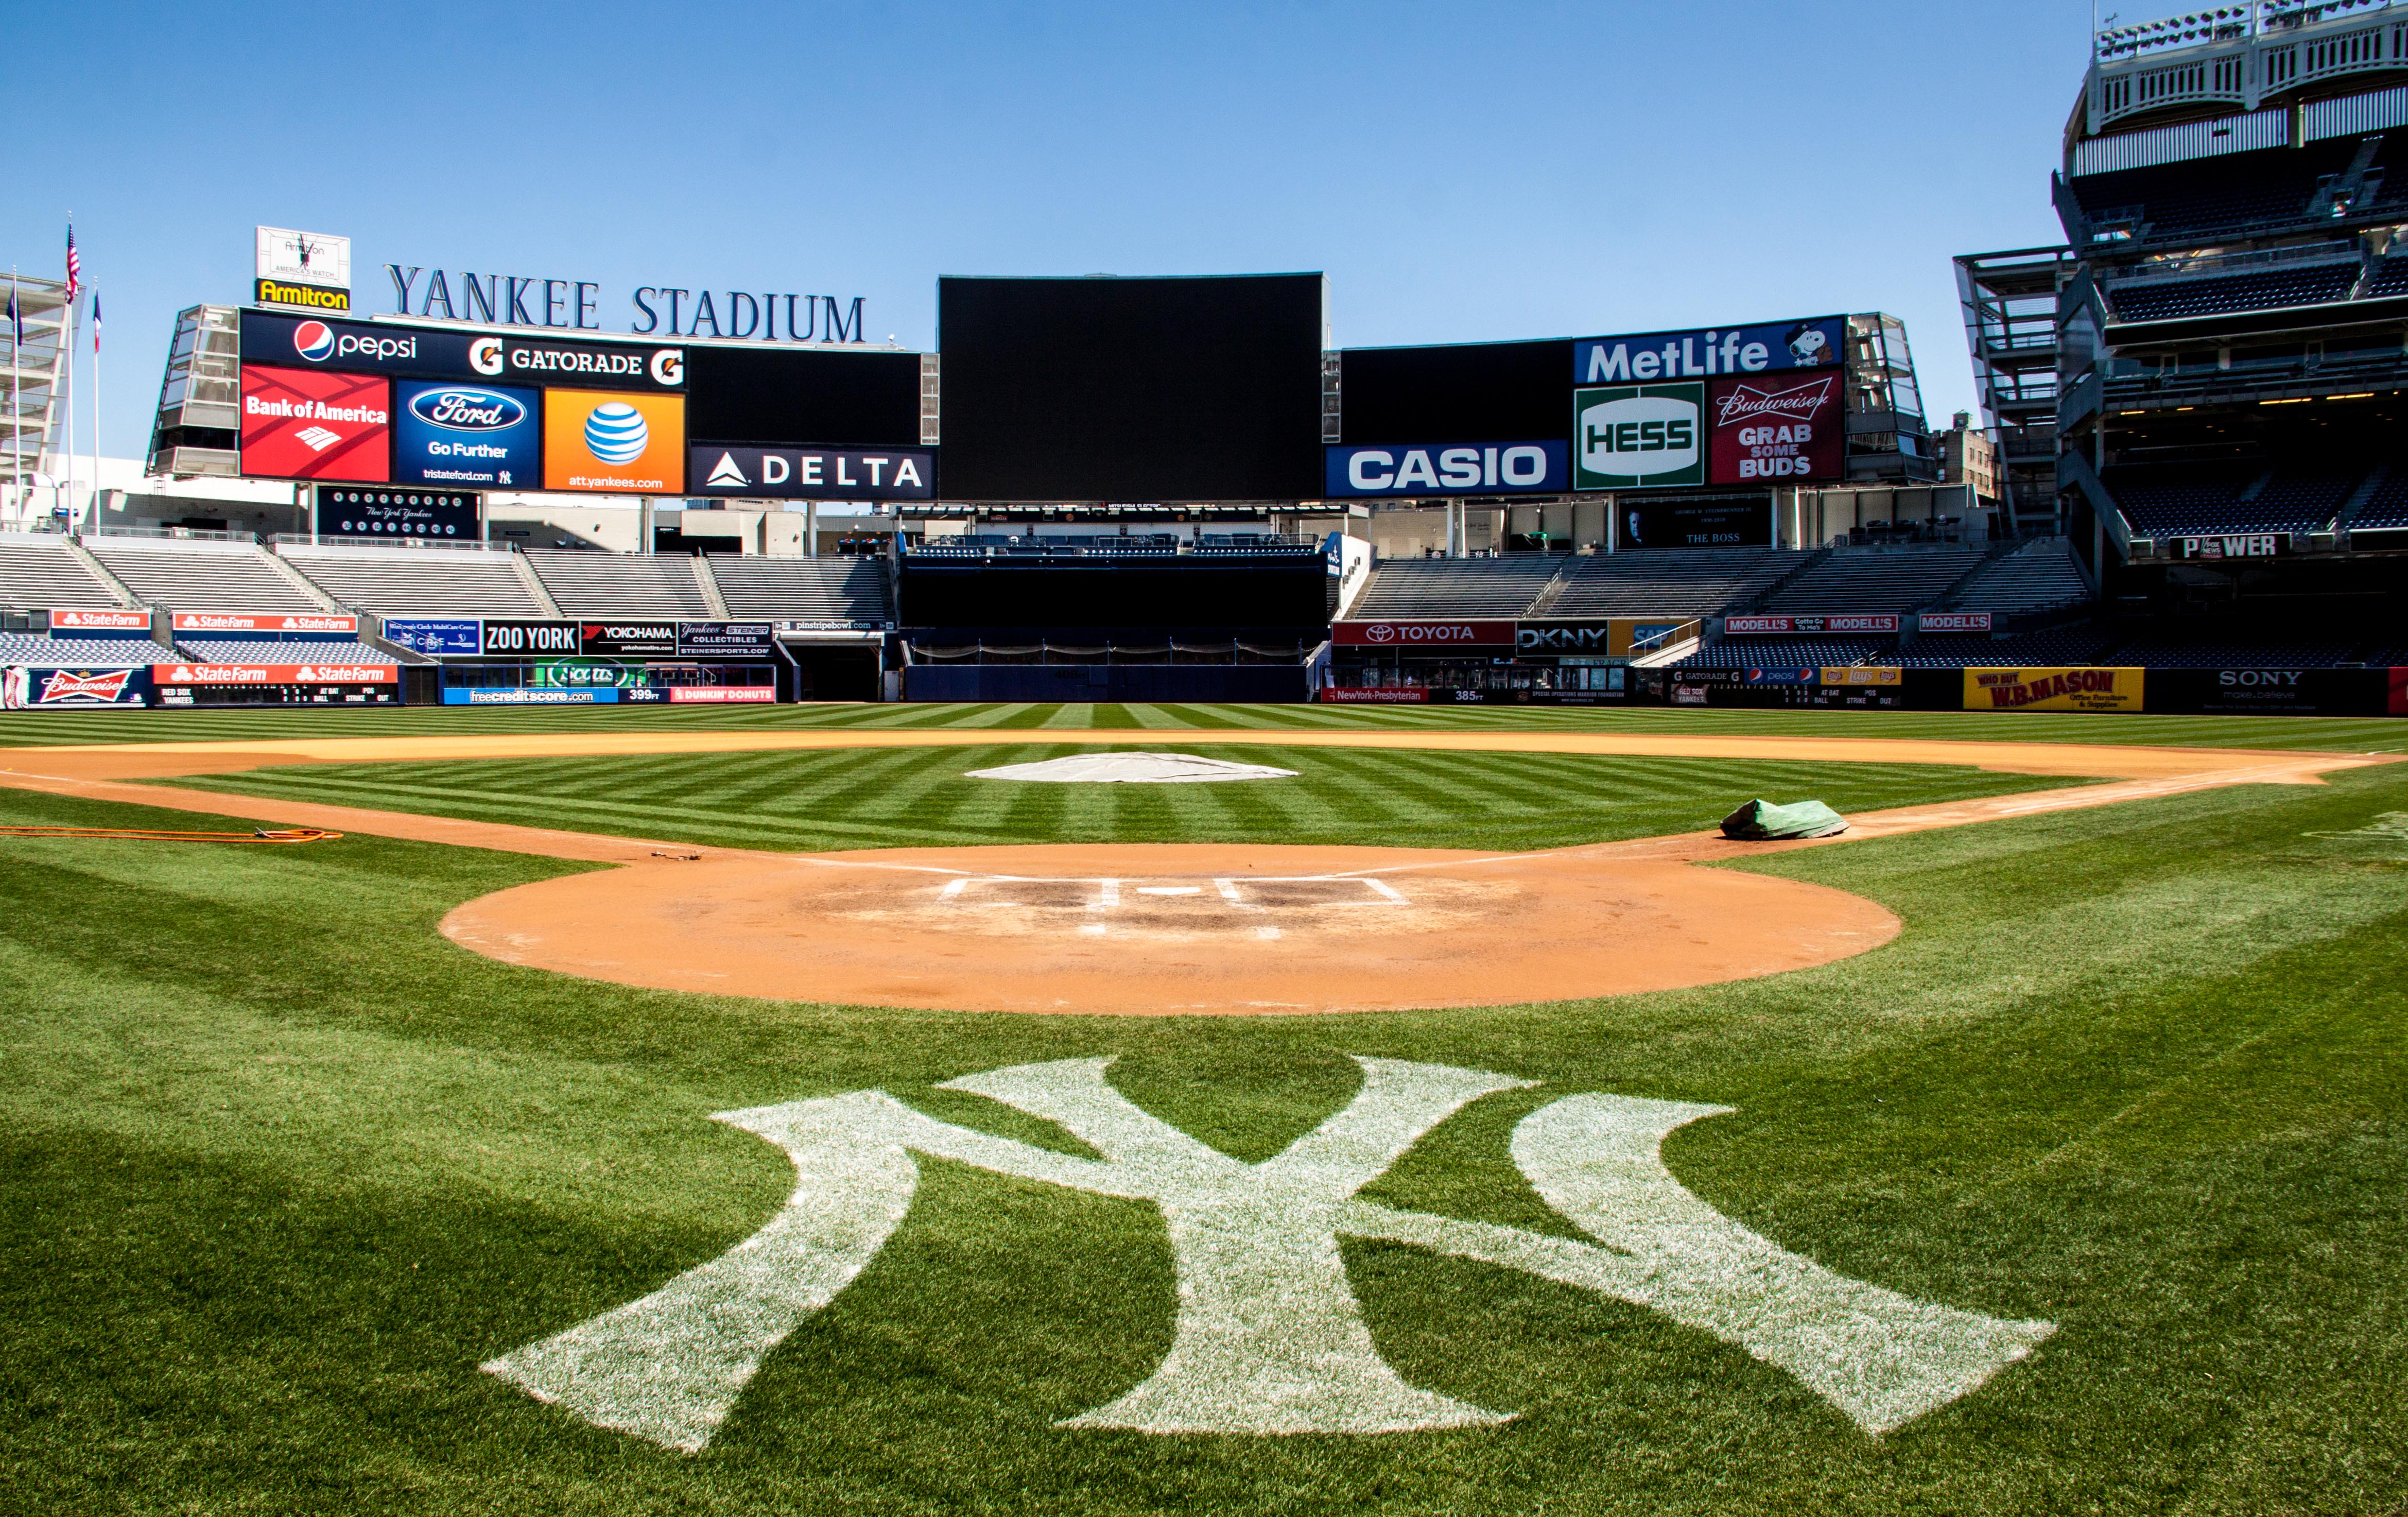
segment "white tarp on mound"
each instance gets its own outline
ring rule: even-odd
[[[1293,777],[1297,771],[1178,753],[1142,752],[1111,752],[1076,755],[1042,762],[968,771],[967,777],[997,780],[1052,782],[1175,783],[1256,780]]]

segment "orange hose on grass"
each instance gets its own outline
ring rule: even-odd
[[[125,828],[91,828],[27,826],[0,826],[0,837],[107,838],[180,841],[297,843],[337,839],[344,836],[338,832],[308,827],[276,829],[262,828],[248,832],[178,831]]]

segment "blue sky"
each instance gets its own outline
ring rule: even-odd
[[[107,311],[104,451],[141,452],[176,309],[245,298],[255,222],[351,236],[361,310],[394,309],[384,263],[596,281],[605,328],[625,330],[638,284],[863,295],[868,336],[930,344],[937,275],[1327,271],[1340,346],[1592,334],[1880,308],[1908,320],[1934,424],[1972,399],[1948,257],[2057,240],[2046,182],[2081,76],[2088,7],[2071,3],[1562,4],[869,5],[161,6],[95,1],[14,14],[11,43],[51,65],[20,70],[14,161],[47,166],[13,182],[0,212],[7,260],[55,277],[68,211]]]

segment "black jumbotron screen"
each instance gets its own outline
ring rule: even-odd
[[[1308,499],[1321,494],[1320,358],[1324,328],[1324,279],[1318,273],[1211,278],[940,279],[939,288],[939,344],[942,357],[941,495],[953,500],[1142,502]]]

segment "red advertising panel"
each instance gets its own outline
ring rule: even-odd
[[[1333,642],[1338,645],[1424,650],[1463,647],[1511,646],[1514,643],[1516,623],[1512,621],[1384,621],[1340,622],[1332,626]]]
[[[398,676],[394,665],[373,664],[271,665],[241,665],[195,663],[152,665],[153,680],[160,685],[262,685],[397,683]]]
[[[347,614],[217,611],[174,612],[170,621],[173,633],[226,632],[331,634],[357,635],[358,617]]]
[[[1770,615],[1728,617],[1725,623],[1725,635],[1779,635],[1894,634],[1899,630],[1899,618],[1894,614],[1855,614],[1847,615]]]
[[[245,365],[242,371],[241,469],[246,476],[378,482],[388,480],[390,461],[391,381],[380,376]]]
[[[62,608],[50,611],[50,625],[54,630],[65,629],[149,631],[151,618],[148,609],[115,609],[104,610]]]
[[[1708,383],[1709,483],[1726,484],[1835,479],[1845,477],[1843,392],[1842,375],[1835,371],[1811,375],[1790,373],[1721,378]]]
[[[2408,667],[2393,667],[2388,670],[2387,712],[2394,716],[2408,716]]]

